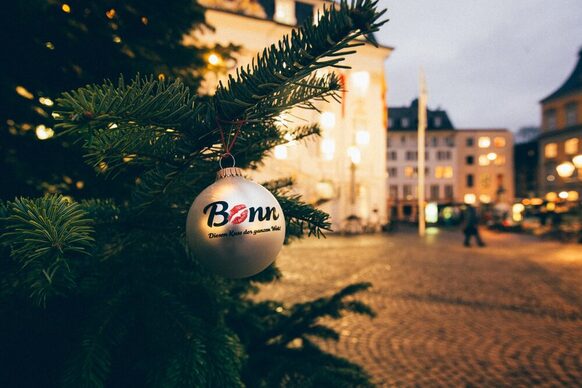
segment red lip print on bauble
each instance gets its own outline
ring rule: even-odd
[[[229,219],[227,220],[233,224],[239,224],[243,222],[247,219],[248,215],[248,210],[245,204],[240,204],[233,207],[230,212]]]

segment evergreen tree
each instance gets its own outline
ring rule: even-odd
[[[94,181],[95,174],[82,161],[82,156],[68,139],[52,137],[54,129],[51,113],[55,99],[64,91],[120,76],[133,77],[136,73],[153,74],[157,77],[179,77],[187,85],[195,89],[206,66],[205,62],[206,48],[182,45],[183,35],[195,29],[207,28],[204,19],[204,9],[193,0],[68,0],[64,1],[44,0],[4,1],[0,15],[0,43],[4,54],[0,63],[0,160],[3,167],[0,177],[0,198],[9,199],[17,195],[37,195],[43,192],[60,192],[78,196],[103,195],[100,189],[101,180]],[[226,58],[231,48],[217,47]]]
[[[244,121],[234,152],[239,167],[255,167],[273,146],[284,143],[289,130],[297,140],[319,134],[318,126],[307,126],[292,130],[276,126],[276,117],[293,106],[314,109],[313,101],[339,98],[340,80],[333,72],[321,77],[314,72],[325,67],[342,67],[342,59],[382,24],[375,0],[356,0],[327,10],[316,25],[308,23],[258,55],[252,65],[241,70],[225,84],[220,84],[212,97],[199,97],[181,81],[161,80],[153,77],[91,85],[64,94],[57,102],[58,126],[81,144],[89,164],[108,177],[122,177],[130,189],[125,197],[114,199],[101,198],[76,202],[58,195],[0,203],[1,240],[0,247],[0,387],[85,387],[302,386],[370,386],[369,377],[361,367],[319,349],[317,339],[338,340],[338,333],[321,322],[321,317],[339,318],[346,312],[374,315],[368,306],[351,297],[370,285],[353,284],[328,297],[288,307],[277,301],[256,302],[252,297],[262,283],[276,280],[281,275],[274,266],[249,279],[231,280],[209,274],[186,249],[184,239],[185,216],[194,197],[212,181],[221,152],[217,121],[226,124]],[[276,181],[266,184],[282,204],[287,222],[288,237],[318,236],[329,227],[328,216],[286,191],[290,181]]]

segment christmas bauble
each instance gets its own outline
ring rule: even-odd
[[[187,217],[186,234],[189,247],[197,259],[215,273],[232,278],[242,278],[254,275],[262,271],[273,262],[281,249],[285,238],[285,221],[282,209],[274,196],[262,186],[244,178],[240,169],[232,167],[219,170],[217,177],[217,181],[202,191],[192,204]]]

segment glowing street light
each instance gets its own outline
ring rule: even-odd
[[[572,163],[567,161],[560,164],[555,168],[557,172],[560,177],[565,178],[572,176],[575,170],[575,165]]]
[[[209,64],[213,66],[217,66],[221,61],[221,60],[220,56],[216,53],[211,53],[208,57],[207,61],[208,61]]]
[[[558,194],[559,198],[563,199],[567,199],[568,197],[568,192],[564,191],[563,191]]]
[[[352,146],[348,148],[347,152],[349,157],[351,161],[354,165],[358,165],[361,161],[361,152],[359,148],[355,146]]]
[[[574,156],[574,158],[572,160],[573,163],[576,168],[582,169],[582,154],[581,154]]]

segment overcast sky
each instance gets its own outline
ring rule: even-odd
[[[388,81],[388,106],[408,105],[418,92],[418,69],[422,65],[426,74],[430,108],[440,107],[446,109],[456,128],[499,127],[514,130],[527,125],[539,125],[540,117],[539,100],[551,93],[566,79],[575,65],[582,42],[582,0],[379,0],[382,6],[388,8],[389,21],[376,36],[381,43],[395,48],[386,65]]]

